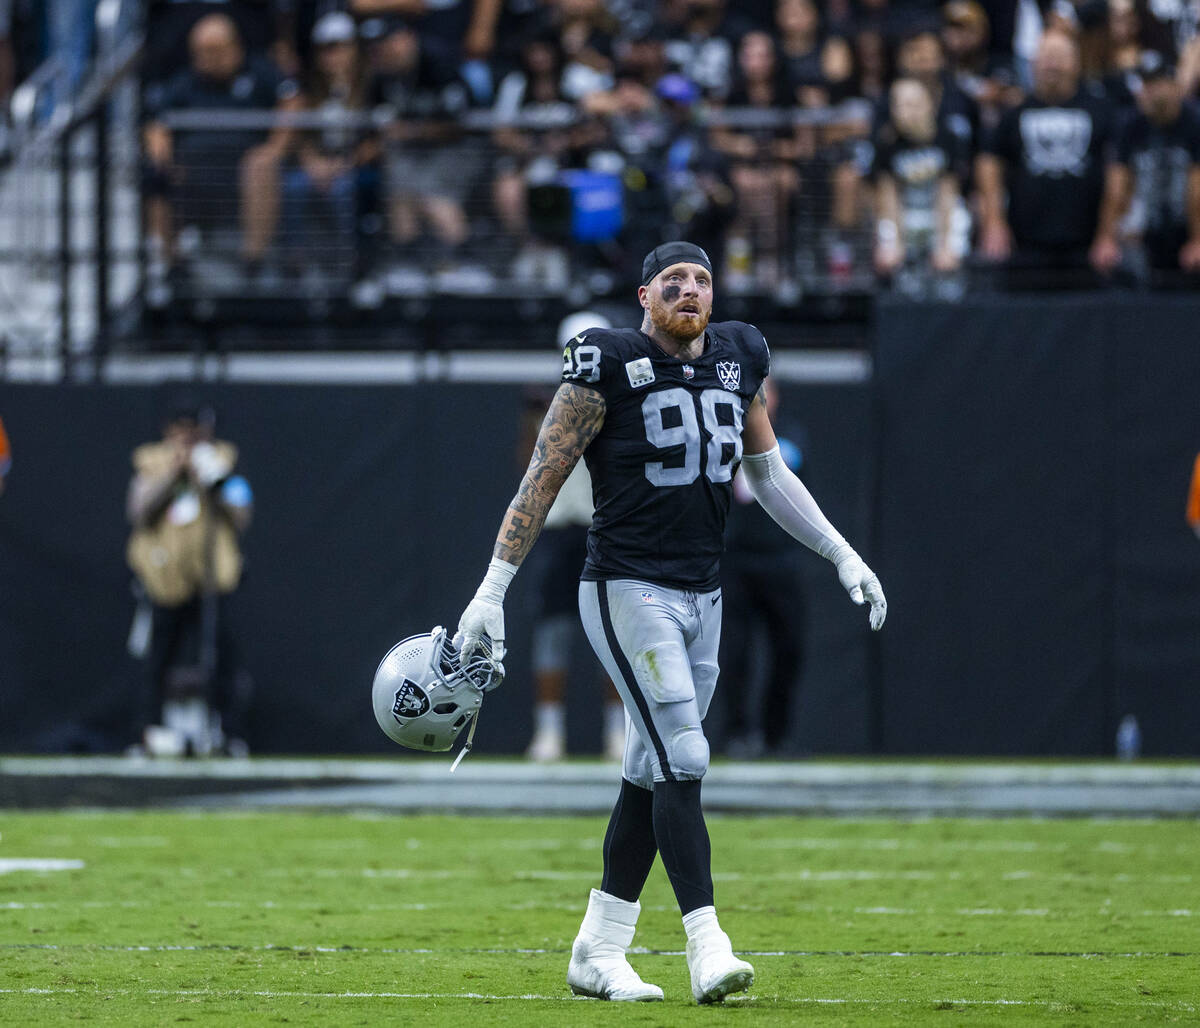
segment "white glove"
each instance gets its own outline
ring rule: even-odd
[[[478,647],[482,636],[487,635],[491,642],[493,659],[497,662],[502,661],[505,655],[504,639],[505,635],[503,601],[508,586],[517,570],[517,566],[493,557],[485,577],[474,597],[461,616],[454,642],[460,653],[461,662],[466,663]]]
[[[884,623],[887,612],[887,603],[879,579],[848,544],[843,544],[831,557],[836,567],[840,581],[854,603],[860,605],[866,602],[870,603],[869,621],[872,630],[878,631]]]

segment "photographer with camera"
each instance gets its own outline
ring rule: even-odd
[[[131,648],[146,657],[146,673],[137,714],[137,732],[145,752],[151,755],[220,752],[245,754],[241,721],[245,699],[239,693],[225,600],[239,585],[243,565],[239,539],[252,517],[252,493],[247,480],[234,473],[238,451],[233,444],[213,438],[214,416],[212,410],[185,403],[173,408],[165,421],[162,441],[141,445],[131,455],[135,472],[127,495],[127,516],[133,527],[126,554],[149,606],[149,638],[135,642],[138,632],[131,633]],[[190,695],[207,707],[202,726],[162,726],[169,689]]]

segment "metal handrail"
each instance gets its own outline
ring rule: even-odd
[[[439,120],[435,118],[409,119],[397,116],[393,109],[384,106],[362,111],[279,111],[272,109],[178,109],[165,111],[155,118],[168,128],[183,131],[268,130],[279,127],[313,131],[334,128],[353,128],[363,130],[378,130],[398,121]],[[870,112],[840,105],[822,108],[711,107],[696,111],[695,122],[702,126],[751,130],[767,128],[781,129],[798,126],[819,126],[862,121]],[[513,114],[503,114],[490,110],[469,110],[453,118],[464,130],[487,131],[509,128],[535,130],[569,127],[582,121],[588,116],[564,103],[531,106]]]

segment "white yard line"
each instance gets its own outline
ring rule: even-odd
[[[819,869],[797,868],[791,870],[771,872],[715,872],[714,881],[731,882],[803,881],[812,883],[852,881],[1028,881],[1076,883],[1161,884],[1179,885],[1194,882],[1193,874],[1134,874],[1120,872],[1108,875],[1067,872],[1047,872],[1019,869],[998,873],[991,871],[976,874],[970,870],[887,870],[868,868]],[[452,870],[444,868],[314,868],[298,866],[260,869],[255,872],[258,877],[283,878],[345,878],[355,874],[374,879],[386,878],[446,880],[471,878],[508,879],[518,881],[579,881],[596,879],[596,870],[569,870],[535,869],[504,872],[496,869],[460,867]],[[174,873],[186,877],[235,877],[241,872],[234,868],[194,868],[180,867]]]
[[[860,915],[899,916],[935,915],[972,916],[1069,917],[1073,912],[1042,908],[968,908],[946,909],[927,907],[922,909],[872,906],[853,908],[853,913]],[[121,901],[16,901],[0,902],[0,910],[32,910],[68,908],[75,909],[132,909],[161,906],[161,902],[146,900],[125,900]],[[329,906],[325,901],[282,902],[271,900],[248,902],[236,900],[207,900],[200,905],[208,909],[310,910]],[[1101,912],[1109,916],[1115,915],[1150,918],[1188,918],[1200,916],[1200,912],[1186,908],[1124,911],[1107,904]],[[411,903],[365,904],[360,909],[374,913],[396,911],[419,911],[461,908],[459,903],[450,901],[442,903],[415,902]],[[534,910],[579,911],[579,902],[552,902],[530,901],[520,903],[492,904],[490,909],[513,912]],[[788,909],[794,912],[833,913],[835,908],[827,905],[809,904],[793,904]],[[676,908],[667,904],[642,905],[645,912],[673,912]],[[750,912],[759,909],[746,904],[739,904],[739,911]]]
[[[49,858],[0,858],[0,874],[4,874],[16,872],[48,872],[83,869],[85,865],[82,860]]]
[[[219,944],[144,944],[132,945],[28,943],[0,944],[0,950],[49,951],[81,951],[144,953],[203,952],[319,953],[329,955],[492,955],[499,956],[568,955],[570,948],[512,947],[508,948],[468,947],[357,947],[326,945],[267,944],[253,945]],[[748,950],[738,949],[740,955],[758,958],[791,957],[820,958],[838,957],[869,958],[1024,958],[1115,959],[1194,958],[1197,953],[1165,952],[982,951],[948,951]],[[632,955],[675,958],[687,956],[685,950],[655,949],[634,946],[627,951]]]
[[[291,990],[147,989],[139,990],[103,988],[94,989],[29,987],[20,989],[0,988],[0,994],[17,995],[94,995],[157,996],[179,998],[210,998],[382,999],[587,1002],[586,998],[562,994],[497,994],[466,992],[396,992],[384,991],[362,992],[324,992]],[[882,999],[835,997],[763,997],[750,995],[733,999],[733,1004],[752,1004],[759,1001],[764,1006],[807,1005],[853,1005],[875,1007],[904,1006],[937,1007],[990,1007],[1021,1006],[1039,1008],[1064,1006],[1062,1000],[936,998],[924,999],[897,997]],[[1094,1002],[1088,1004],[1097,1008],[1135,1010],[1148,1008],[1186,1012],[1195,1012],[1195,1004],[1179,1001],[1138,1000]]]

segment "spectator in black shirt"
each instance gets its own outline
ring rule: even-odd
[[[981,127],[989,131],[993,129],[1003,111],[1020,103],[1024,96],[1016,81],[1016,74],[1011,58],[990,52],[988,48],[990,29],[987,15],[978,0],[952,0],[942,8],[943,25],[941,33],[949,70],[957,86],[979,106]]]
[[[391,241],[402,254],[419,257],[419,263],[445,265],[454,251],[467,241],[470,226],[463,205],[485,170],[480,141],[461,130],[458,119],[472,104],[469,87],[451,67],[424,50],[424,38],[406,24],[400,24],[376,44],[373,59],[375,75],[369,90],[371,106],[389,119],[383,133]],[[427,229],[436,243],[432,256],[411,251]]]
[[[700,96],[698,88],[681,75],[667,75],[656,85],[656,94],[670,123],[669,144],[659,155],[658,174],[663,184],[664,208],[670,215],[669,238],[695,240],[709,254],[715,268],[724,264],[725,231],[736,212],[735,194],[726,159],[710,145],[706,132],[694,115]]]
[[[725,0],[686,0],[682,2],[664,3],[658,15],[668,34],[666,53],[671,69],[685,76],[698,85],[706,98],[724,100],[733,86],[735,75],[735,47],[742,36],[756,26],[744,18]]]
[[[190,54],[189,34],[197,22],[211,14],[224,14],[234,22],[243,45],[251,55],[268,56],[289,75],[296,74],[297,66],[280,61],[284,54],[294,54],[289,23],[297,0],[148,0],[146,16],[146,41],[141,60],[141,74],[146,85],[157,85],[166,81],[188,62]]]
[[[174,217],[166,197],[171,196],[180,221],[205,229],[221,226],[226,212],[237,212],[242,230],[241,254],[251,271],[260,263],[274,235],[279,209],[279,166],[291,143],[291,131],[282,126],[271,129],[237,129],[216,125],[212,129],[172,132],[161,117],[171,111],[295,111],[301,106],[297,83],[285,77],[265,58],[247,55],[233,20],[224,14],[211,14],[196,22],[189,35],[190,65],[160,88],[149,90],[145,103],[152,116],[143,133],[149,167],[147,177],[147,214],[149,235],[170,252]],[[235,196],[240,201],[236,208],[229,201]]]
[[[1035,59],[1033,95],[1005,114],[975,164],[980,197],[981,249],[986,259],[1009,261],[1016,274],[1010,277],[1010,285],[1071,285],[1086,281],[1071,273],[1046,276],[1042,273],[1087,267],[1087,251],[1095,237],[1103,182],[1105,153],[1110,139],[1110,112],[1103,95],[1081,86],[1079,56],[1075,40],[1057,29],[1044,34]]]
[[[888,84],[891,78],[891,53],[887,37],[881,27],[869,24],[855,29],[853,36],[854,63],[857,69],[857,94],[875,102],[882,101],[886,94]]]
[[[573,106],[562,91],[562,71],[565,58],[556,32],[546,26],[526,35],[518,48],[518,65],[499,81],[493,111],[499,125],[493,135],[492,200],[501,228],[507,234],[505,242],[525,250],[537,245],[531,233],[529,202],[529,170],[544,182],[552,181],[560,168],[560,162],[569,144],[568,128]],[[535,125],[519,124],[522,115],[533,116]]]
[[[1200,43],[1200,7],[1191,0],[1135,0],[1142,32],[1142,42],[1150,49],[1182,67],[1185,52]]]
[[[759,288],[774,289],[786,271],[780,261],[788,233],[793,198],[799,186],[794,133],[787,117],[790,99],[772,38],[764,31],[747,32],[738,45],[738,80],[728,96],[728,107],[747,110],[747,117],[737,117],[716,127],[712,137],[714,147],[729,158],[738,207],[738,225],[752,251],[754,276]],[[730,288],[745,287],[749,283],[733,281]]]
[[[383,18],[392,23],[402,21],[419,34],[422,48],[430,60],[445,69],[445,73],[458,72],[463,59],[483,60],[489,57],[495,44],[495,30],[502,5],[501,0],[349,0],[348,11],[359,19]]]
[[[775,17],[781,62],[789,91],[798,106],[809,108],[829,107],[854,94],[854,60],[850,42],[840,34],[825,35],[822,31],[820,10],[813,0],[777,0]]]
[[[666,34],[658,25],[651,25],[644,30],[617,40],[616,49],[619,76],[634,80],[649,89],[653,89],[658,81],[668,73],[668,63],[665,50]]]
[[[885,279],[894,279],[903,268],[911,272],[904,280],[909,285],[922,288],[930,279],[929,271],[944,274],[957,270],[961,259],[951,240],[952,216],[961,199],[961,173],[967,162],[964,142],[937,124],[931,98],[923,84],[912,78],[901,78],[891,88],[891,118],[876,134],[873,168],[878,222],[874,262],[877,273]]]
[[[615,83],[615,25],[602,0],[562,0],[555,5],[557,13],[556,25],[562,50],[565,56],[562,85],[563,90],[571,100],[582,101],[593,92],[610,89]]]
[[[813,0],[777,0],[775,18],[779,36],[779,46],[785,74],[793,96],[801,88],[821,83],[823,79],[821,53],[822,47],[820,13]]]
[[[1137,97],[1138,110],[1117,136],[1115,161],[1108,166],[1098,234],[1090,254],[1093,265],[1102,273],[1112,273],[1122,261],[1122,249],[1119,237],[1122,225],[1133,206],[1131,241],[1141,240],[1151,270],[1200,272],[1200,116],[1183,104],[1182,91],[1171,66],[1159,55],[1151,51],[1143,55],[1140,71],[1141,87]]]
[[[901,41],[896,53],[896,68],[899,75],[913,78],[924,84],[934,102],[939,128],[959,137],[971,151],[976,146],[978,137],[979,111],[977,103],[961,89],[955,78],[947,69],[946,57],[941,38],[937,30],[931,26],[915,28]],[[885,96],[879,121],[887,120],[887,98]]]
[[[1143,53],[1139,15],[1133,0],[1111,0],[1108,6],[1107,19],[1101,42],[1101,60],[1097,75],[1115,110],[1132,111],[1140,84],[1138,73],[1140,59]]]
[[[295,150],[296,166],[289,169],[284,178],[285,233],[294,255],[305,268],[315,265],[315,257],[327,262],[347,264],[360,222],[359,214],[377,214],[379,141],[367,125],[367,78],[365,61],[359,47],[355,22],[345,11],[331,11],[317,20],[312,33],[313,65],[304,90],[305,107],[320,116],[321,128],[299,133]]]

